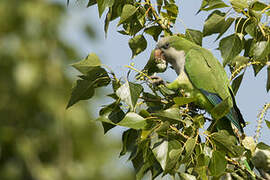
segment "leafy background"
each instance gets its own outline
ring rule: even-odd
[[[129,38],[128,36],[123,36],[117,32],[117,20],[111,22],[107,37],[104,36],[103,23],[105,19],[105,14],[98,20],[98,9],[95,7],[90,7],[79,12],[69,11],[75,19],[74,24],[70,25],[70,29],[68,31],[70,35],[69,41],[74,42],[79,37],[81,41],[79,45],[81,50],[86,55],[91,52],[95,52],[100,58],[102,62],[107,65],[116,73],[118,77],[125,77],[129,69],[123,66],[134,63],[137,69],[142,69],[148,59],[152,49],[155,47],[155,42],[152,37],[146,36],[145,37],[147,41],[147,49],[133,59],[131,59],[132,53],[130,49],[127,45]],[[236,97],[237,103],[244,117],[244,119],[250,123],[245,129],[245,133],[250,136],[254,136],[257,123],[257,116],[265,103],[269,102],[270,94],[266,92],[267,72],[267,68],[263,68],[254,78],[254,73],[252,67],[248,67],[244,76],[243,80]],[[179,6],[179,12],[178,19],[174,28],[172,29],[176,32],[181,33],[185,33],[185,27],[192,29],[203,30],[204,22],[209,14],[208,12],[202,11],[197,16],[196,14],[201,5],[201,3],[190,1],[182,1]],[[99,38],[98,44],[94,44],[87,40],[78,34],[74,36],[74,29],[78,28],[77,24],[89,21],[89,17],[94,17],[90,19],[96,26]],[[218,35],[208,36],[203,38],[203,47],[209,49],[220,61],[222,60],[220,52],[216,49],[219,45],[218,41],[215,41]],[[270,133],[264,122],[261,133],[260,140],[267,143],[270,143],[269,137]],[[166,80],[173,81],[176,76],[173,69],[159,75]],[[70,2],[69,9],[76,8],[77,5],[82,6],[88,3],[85,1],[78,1],[75,3]],[[232,26],[222,37],[226,37],[234,32]],[[97,104],[104,104],[109,98],[99,99]],[[265,118],[269,120],[269,112]],[[229,69],[227,66],[226,70],[229,75]],[[89,102],[96,102],[95,98]],[[229,4],[229,1],[224,1],[228,4]],[[105,49],[106,53],[103,53]]]
[[[114,31],[119,30],[120,33],[126,35],[128,34],[132,36],[136,33],[136,28],[142,28],[140,27],[139,27],[138,23],[144,23],[140,15],[141,11],[136,11],[136,13],[132,13],[135,11],[135,7],[140,5],[135,3],[135,1],[129,1],[124,3],[128,3],[128,5],[125,5],[122,12],[120,20],[118,24],[118,25],[123,23],[123,26],[120,26],[120,28],[116,28],[116,21],[115,24],[111,23],[108,34],[107,33],[108,38],[107,41],[109,39],[112,34],[112,39],[113,39],[120,36],[117,36],[113,31],[111,34],[110,30]],[[151,150],[155,156],[156,160],[158,160],[163,169],[165,174],[169,172],[173,174],[175,169],[171,169],[171,168],[175,162],[170,163],[167,158],[166,153],[162,155],[158,153],[158,149],[167,149],[169,154],[169,152],[174,152],[179,155],[179,152],[176,152],[177,149],[180,150],[180,145],[176,142],[178,141],[172,141],[166,140],[166,133],[164,134],[163,135],[161,129],[160,131],[158,130],[160,134],[159,133],[160,136],[164,135],[164,141],[160,142],[160,147],[159,144],[157,150],[153,147],[149,146],[148,141],[151,140],[152,143],[152,136],[151,136],[147,139],[144,142],[144,137],[148,136],[146,135],[141,134],[143,135],[139,138],[139,147],[143,148],[143,155],[148,154],[148,150],[146,148],[152,149]],[[121,47],[121,49],[118,54],[117,51],[118,50],[114,50],[110,57],[109,56],[110,62],[116,53],[118,57],[120,54],[124,54],[124,52],[128,51],[130,55],[128,56],[130,57],[134,57],[134,55],[139,53],[141,50],[145,48],[145,38],[140,35],[139,35],[130,40],[129,39],[128,37],[125,42],[125,43],[129,42],[129,46],[130,46],[132,50],[132,54],[129,49],[130,48],[125,48],[127,49]],[[156,163],[151,160],[151,156],[145,156],[146,158],[146,162],[143,166],[139,165],[141,161],[141,160],[138,159],[139,162],[135,163],[133,158],[136,156],[137,157],[141,155],[133,154],[134,152],[133,150],[130,157],[133,159],[132,161],[134,165],[136,170],[137,170],[137,177],[139,180],[142,176],[144,172],[144,168],[147,169],[149,165],[148,163],[150,163],[150,168],[153,174],[159,171],[160,170],[155,169],[155,166],[151,166],[151,163]],[[212,171],[211,174],[215,176],[219,176],[222,169],[224,169],[223,164],[219,166],[215,165],[216,159],[218,159],[223,163],[224,163],[225,159],[224,158],[224,154],[219,152],[215,152],[212,157],[210,165],[210,171]],[[120,125],[127,126],[136,129],[144,126],[144,124],[132,124],[132,118],[134,118],[143,123],[143,119],[139,116],[133,113],[128,113],[124,119],[118,124]],[[140,63],[138,63],[139,59],[143,59],[148,58],[150,53],[148,50],[147,54],[142,53],[138,56],[136,56],[132,62],[128,57],[124,57],[125,64],[131,64],[131,66],[134,66],[134,63],[136,68],[141,69],[140,67]],[[129,138],[130,135],[133,136],[135,131],[129,130],[124,132],[123,137],[124,137],[123,141],[124,147],[121,154],[125,154],[125,144],[128,149],[130,145],[132,150],[135,148],[132,148],[132,143],[127,143],[130,141],[135,139],[135,137],[132,139],[125,140],[125,138]],[[114,72],[117,72],[117,74],[123,75],[122,82],[129,78],[124,75],[127,73],[128,69],[122,66],[120,68],[118,62],[116,67],[116,65],[109,66],[115,68],[112,68]],[[217,46],[218,48],[218,44],[213,43],[215,39],[211,38],[213,39],[206,37],[203,43],[208,42],[208,44],[203,46],[206,47],[214,51]],[[106,111],[113,107],[111,106],[107,106],[101,111],[100,112],[101,117],[97,120],[100,120],[104,122],[110,122],[106,116],[108,115]],[[182,11],[180,11],[180,15],[181,23],[180,23],[176,20],[177,26],[172,30],[175,32],[184,32],[183,25],[183,21],[185,25],[185,20],[182,19],[181,14]],[[116,47],[116,43],[117,41],[113,40],[109,47],[106,47],[103,45],[107,43],[102,44],[101,48],[100,53],[104,52],[104,51],[109,53],[111,49],[115,49],[112,47]],[[187,149],[186,148],[186,153],[193,151],[194,146],[189,146],[194,143],[193,142],[195,137],[193,138],[188,138],[188,140],[184,144]],[[116,123],[113,118],[114,115],[119,117],[124,115],[123,111],[119,109],[114,109],[110,120],[111,120],[115,123]],[[98,1],[98,8],[99,12],[97,11],[95,12],[97,17],[98,13],[100,17],[103,11],[103,7],[102,0]],[[230,36],[230,38],[237,40],[235,41],[231,41],[232,42],[236,42],[236,46],[233,47],[237,49],[241,46],[241,45],[237,36]],[[213,17],[215,24],[215,19],[220,17],[218,16],[222,15],[223,17],[223,14],[219,14],[218,10],[213,12],[214,15],[209,18],[209,22]],[[82,69],[77,66],[82,65],[84,64],[75,64],[77,65],[72,65],[74,66],[85,75],[87,75]],[[106,25],[108,24],[107,18],[103,17],[100,21],[105,20],[105,31],[107,31],[108,30]],[[124,88],[120,87],[116,92],[117,95],[122,98],[123,101],[127,101],[124,98],[123,93],[121,96],[117,91]],[[175,15],[174,13],[175,9],[171,7],[175,7],[174,6],[168,7],[167,5],[166,10],[170,10],[171,13],[172,11],[174,16]],[[202,30],[202,23],[206,18],[205,14],[201,13],[200,15],[203,14],[203,20],[200,22],[201,24],[200,28],[194,28]],[[170,73],[171,77],[169,78],[165,76],[165,80],[167,78],[171,81],[175,78],[175,74]],[[149,49],[153,49],[154,45],[148,42],[151,42],[152,38],[149,39],[146,39],[148,43],[148,46],[153,46]],[[71,97],[71,101],[70,102],[74,100],[76,93],[74,92],[78,90],[75,88]],[[229,44],[225,45],[229,47],[230,47],[230,40],[226,42],[226,38],[221,41],[221,44],[225,42]],[[184,4],[180,4],[180,7],[187,8],[185,9],[190,11],[190,8],[187,7],[189,6],[184,6]],[[130,16],[131,14],[134,15],[134,19],[128,19],[124,16]],[[223,1],[219,0],[213,0],[209,2],[220,3]],[[262,86],[263,91],[265,89],[266,81],[266,77]],[[256,121],[253,121],[254,128],[251,130],[255,131]],[[221,134],[224,132],[221,132],[220,136],[223,136],[223,140],[227,135],[225,134]],[[193,161],[189,161],[187,164],[191,163],[191,167],[195,167],[193,165]],[[196,167],[194,168],[196,168],[200,167],[200,163],[195,163]],[[255,134],[250,131],[246,134],[251,135],[251,136]],[[133,12],[130,14],[126,13],[127,9],[131,11]],[[168,31],[165,33],[170,33],[170,30],[166,29],[168,27],[165,27],[165,31]],[[109,96],[115,98],[117,101],[117,97],[113,94]],[[267,75],[266,71],[261,71],[260,73],[264,72],[264,76],[268,76]],[[195,22],[190,20],[190,16],[188,20],[190,24]],[[90,1],[90,5],[94,4],[95,2],[96,1]],[[189,25],[191,26],[185,26],[192,29],[194,25]],[[217,51],[215,53],[218,58],[221,59],[219,54],[216,53]],[[215,27],[213,32],[209,32],[209,34],[214,33],[216,32]],[[183,161],[185,161],[185,157],[183,157],[179,158]],[[130,29],[130,25],[135,27],[135,29]],[[242,7],[242,0],[241,3],[236,5]],[[159,140],[153,139],[153,141],[158,143]],[[174,0],[170,0],[170,3],[174,4]],[[169,129],[172,127],[168,128],[168,132],[172,132],[170,131],[174,129]],[[267,98],[265,98],[263,103],[267,102]],[[261,110],[263,105],[262,103],[262,105],[257,111]],[[234,2],[240,2],[237,0],[231,0]],[[106,17],[110,16],[110,10]],[[135,86],[134,84],[130,83],[129,85],[131,86]],[[260,140],[262,140],[266,139],[265,142],[267,143],[266,135],[265,138]],[[253,89],[251,94],[254,95],[254,89]],[[81,98],[88,98],[90,97],[83,96]],[[207,34],[206,29],[204,29],[204,33]],[[128,103],[131,107],[133,110],[133,106],[129,103]],[[147,0],[146,3],[145,7],[147,10]],[[128,120],[130,124],[124,124],[122,123],[127,123]],[[88,64],[88,67],[92,68],[90,64]],[[198,162],[200,158],[196,156]],[[215,169],[215,167],[219,167],[221,168],[219,169]],[[138,43],[137,46],[133,46],[133,45],[137,43]],[[109,62],[105,63],[106,65],[110,64]],[[251,73],[248,73],[252,76],[255,76]],[[109,127],[106,124],[105,129]],[[134,2],[134,7],[129,4],[133,4]],[[194,12],[194,15],[197,10],[196,8]],[[79,83],[83,82],[80,80],[81,81],[76,81]],[[198,172],[199,168],[194,171]],[[174,17],[171,21],[175,21]],[[230,29],[229,33],[233,33]],[[83,63],[87,63],[86,59]],[[124,87],[128,87],[127,83]],[[119,48],[122,44],[119,43]],[[138,22],[137,23],[136,18],[138,18]],[[224,35],[226,36],[229,34],[227,33]],[[113,58],[113,65],[115,61]],[[131,77],[129,76],[130,80],[132,81]],[[82,79],[86,78],[88,77],[82,77]],[[76,86],[78,87],[82,85],[83,84]],[[245,2],[243,6],[246,6]],[[151,34],[151,31],[147,32]],[[103,56],[101,55],[97,54],[101,57]],[[226,56],[223,53],[223,57]],[[88,94],[84,94],[88,96],[90,95]],[[230,145],[224,142],[226,145]],[[163,17],[167,16],[165,14]],[[255,116],[259,113],[257,112]],[[145,142],[147,144],[142,144]],[[176,28],[179,26],[179,29]],[[216,27],[220,27],[218,26],[213,26]],[[196,153],[198,156],[197,152],[193,152]],[[142,6],[145,4],[141,4]],[[107,11],[105,11],[106,15]],[[93,52],[97,52],[99,51],[95,51]],[[144,64],[145,64],[145,60],[144,60]],[[174,78],[170,79],[172,77],[174,77]],[[159,114],[159,116],[163,116],[161,115]],[[254,118],[254,120],[256,119],[258,118]],[[138,167],[136,167],[137,163]],[[188,173],[191,173],[192,169],[191,171]],[[198,25],[199,23],[195,24]],[[139,48],[135,48],[138,47],[139,45]],[[157,114],[153,115],[156,116]],[[165,125],[164,128],[166,129]],[[219,172],[215,171],[218,170]],[[120,40],[122,36],[121,35]],[[215,35],[214,38],[216,38]],[[103,59],[102,62],[104,62]],[[115,87],[114,90],[116,90]],[[160,2],[162,1],[157,1]],[[205,2],[207,1],[202,1]],[[91,17],[93,16],[92,14]],[[266,29],[268,28],[267,26]],[[156,38],[155,36],[154,39]],[[238,53],[237,51],[236,54]],[[245,77],[247,76],[246,74]],[[251,120],[250,123],[252,122]],[[264,126],[265,128],[265,123]],[[240,152],[239,150],[238,153]],[[168,171],[171,170],[173,171]]]
[[[0,0],[0,7],[0,121],[0,179],[7,180],[58,180],[119,179],[133,179],[133,170],[125,165],[125,160],[119,161],[118,157],[121,146],[120,139],[109,135],[103,138],[103,131],[100,126],[93,122],[94,116],[93,106],[83,102],[70,110],[65,110],[70,91],[72,76],[68,65],[81,56],[85,56],[84,52],[79,51],[80,37],[72,44],[67,41],[66,27],[73,21],[73,15],[69,13],[65,1],[33,0]],[[99,40],[95,33],[97,30],[91,22],[83,22],[83,30],[78,29],[74,31],[95,43]],[[81,6],[76,5],[78,12]]]
[[[104,92],[97,92],[95,98],[88,103],[80,102],[68,110],[64,110],[70,93],[71,81],[78,73],[68,65],[83,58],[90,52],[94,52],[120,76],[125,76],[128,70],[123,66],[134,62],[138,69],[142,68],[149,56],[151,50],[155,45],[151,38],[147,39],[149,43],[146,51],[137,56],[134,60],[129,60],[132,55],[127,43],[129,38],[115,33],[116,22],[112,22],[107,39],[104,37],[102,21],[98,21],[98,13],[95,8],[89,9],[85,8],[86,1],[71,2],[68,8],[62,0],[26,0],[22,1],[12,0],[1,0],[0,5],[0,88],[1,99],[0,108],[0,141],[1,145],[0,166],[0,178],[9,180],[24,179],[134,179],[133,170],[124,159],[118,160],[120,148],[120,134],[124,128],[115,128],[104,137],[101,125],[93,122],[98,112],[97,104],[108,104],[108,99],[101,96]],[[266,73],[265,68],[254,78],[252,70],[250,67],[245,76],[237,97],[238,104],[247,121],[252,124],[246,129],[247,134],[254,135],[256,116],[265,102],[270,99],[265,91]],[[201,30],[207,13],[202,12],[199,16],[194,16],[201,4],[190,1],[183,1],[180,7],[180,17],[188,27]],[[211,49],[220,60],[220,56],[215,49],[218,45],[213,42],[214,38],[208,37],[203,42],[204,47]],[[264,123],[261,140],[269,144],[269,133]],[[174,71],[163,75],[164,79],[172,81],[175,77]],[[176,32],[184,32],[183,25],[177,21]]]

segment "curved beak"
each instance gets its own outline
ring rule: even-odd
[[[154,55],[155,59],[160,59],[165,60],[165,58],[162,51],[160,50],[162,49],[158,49],[158,48],[154,50]]]

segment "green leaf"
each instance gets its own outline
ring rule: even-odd
[[[259,65],[253,64],[252,66],[254,71],[254,75],[257,76],[257,75],[261,70],[264,66],[265,65]]]
[[[249,136],[246,136],[242,141],[243,146],[247,149],[248,149],[253,153],[254,153],[256,148],[256,144],[253,137]]]
[[[130,129],[126,131],[122,134],[122,149],[120,153],[120,156],[122,156],[126,154],[126,152],[131,152],[135,150],[136,146],[136,141],[138,137],[138,133],[137,131],[133,129]]]
[[[240,39],[238,35],[234,34],[233,34],[221,39],[221,40],[219,44],[219,48],[221,52],[221,54],[223,58],[223,66],[224,66],[232,61],[234,57],[236,57],[241,51],[243,47]]]
[[[131,48],[132,52],[132,58],[133,58],[137,55],[145,50],[147,46],[147,42],[144,36],[142,35],[138,35],[130,39],[128,43],[130,48]]]
[[[260,149],[261,150],[266,150],[270,151],[270,146],[262,142],[261,142],[257,144],[256,148]]]
[[[97,0],[99,15],[99,17],[101,17],[104,11],[107,7],[112,7],[114,3],[114,0]]]
[[[89,0],[87,6],[88,7],[92,6],[96,4],[97,4],[97,0]]]
[[[146,119],[145,119],[139,115],[133,112],[128,112],[130,113],[127,113],[123,120],[118,123],[118,125],[134,129],[143,129],[145,128],[147,124]]]
[[[196,180],[196,177],[190,174],[184,173],[178,173],[178,174],[181,179],[182,180]]]
[[[168,141],[164,140],[158,143],[154,144],[154,148],[152,150],[157,160],[160,164],[163,170],[165,170],[167,162],[168,154]]]
[[[210,161],[210,157],[203,153],[201,154],[197,157],[197,165],[200,166],[204,166],[208,167]]]
[[[230,0],[230,2],[232,5],[235,11],[241,13],[241,11],[245,9],[246,8],[248,8],[248,4],[247,0]]]
[[[241,156],[244,151],[243,147],[235,145],[237,144],[237,141],[235,137],[231,135],[225,130],[219,130],[221,131],[211,134],[211,139],[215,141],[216,145],[218,146],[224,151],[226,150],[228,152],[232,155],[235,156]]]
[[[81,100],[85,100],[89,99],[94,95],[95,89],[95,88],[108,85],[110,82],[110,78],[107,73],[104,69],[98,66],[96,67],[94,67],[91,71],[90,70],[86,76],[81,76],[81,79],[77,80],[76,86],[73,88],[72,93],[70,99],[66,108],[68,108],[76,103]]]
[[[195,138],[189,138],[186,142],[184,148],[185,146],[185,152],[186,152],[181,161],[181,163],[185,163],[189,161],[191,157],[190,157],[196,145],[196,143],[197,139]]]
[[[205,123],[205,119],[203,115],[198,115],[194,117],[193,116],[193,121],[194,123],[196,128],[203,128],[203,127]]]
[[[256,38],[257,32],[256,30],[257,30],[256,27],[257,29],[257,25],[255,23],[252,23],[248,24],[245,28],[245,30],[251,37]]]
[[[220,8],[228,7],[227,3],[226,5],[222,0],[203,0],[201,5],[200,10],[207,11]]]
[[[173,101],[176,102],[174,103],[180,106],[182,106],[186,104],[188,104],[195,101],[196,99],[196,98],[182,97],[175,97],[174,99],[173,97]]]
[[[133,111],[139,97],[143,89],[143,87],[139,84],[132,83],[130,82],[126,82],[126,83],[121,86],[121,87],[117,89],[116,94],[119,98],[127,104],[131,109],[131,111]]]
[[[92,53],[90,54],[84,59],[83,60],[76,63],[72,64],[71,65],[83,74],[87,74],[88,72],[92,70],[98,66],[101,66],[102,65],[100,60],[98,56],[96,54]]]
[[[178,12],[178,6],[174,4],[168,4],[164,6],[163,5],[163,9],[167,10],[170,14],[171,13],[172,14],[170,15],[177,16]]]
[[[181,119],[182,117],[180,111],[178,108],[168,108],[170,109],[163,110],[156,113],[153,113],[153,115],[158,117],[162,119],[160,120],[166,121],[170,120],[179,122],[180,121],[181,123],[182,119]]]
[[[220,29],[220,33],[216,39],[217,40],[227,31],[233,22],[234,22],[235,18],[228,18],[225,22],[221,27]]]
[[[182,151],[182,145],[177,140],[173,140],[169,141],[161,139],[157,139],[151,142],[152,146],[152,151],[154,154],[154,155],[164,171],[165,171],[165,173],[173,169],[178,161]]]
[[[238,77],[233,80],[232,84],[232,88],[235,95],[237,94],[239,88],[243,78],[244,74],[243,72],[242,74],[238,76]]]
[[[212,154],[212,157],[210,161],[209,169],[212,176],[219,176],[223,174],[224,172],[225,174],[225,170],[227,163],[227,162],[225,158],[225,153],[219,152],[221,151],[216,151],[214,150]]]
[[[225,99],[220,103],[213,108],[211,109],[210,113],[212,117],[216,120],[218,120],[225,116],[227,114],[228,114],[232,106],[231,97],[228,97]]]
[[[201,46],[202,46],[202,42],[203,34],[201,31],[190,29],[186,29],[185,37],[191,41]]]
[[[168,157],[166,165],[165,172],[168,171],[169,171],[175,168],[176,164],[177,164],[182,152],[182,147],[181,143],[176,140],[170,140],[168,146]]]
[[[203,36],[206,36],[221,32],[221,29],[225,23],[225,13],[220,12],[220,11],[217,10],[213,12],[209,15],[204,24],[203,32]]]
[[[230,66],[234,68],[231,70],[231,72],[239,68],[241,67],[239,66],[241,66],[248,63],[249,60],[250,59],[244,56],[237,56],[231,61],[230,62]]]
[[[261,11],[267,7],[267,5],[259,1],[253,1],[255,2],[251,3],[250,8],[251,9],[255,11]]]
[[[122,24],[123,23],[133,15],[134,15],[137,10],[138,9],[134,6],[130,4],[126,4],[123,8],[122,13],[120,17],[120,22],[119,20],[118,26]]]
[[[270,130],[270,121],[266,120],[265,121],[267,126]]]
[[[270,66],[268,66],[267,71],[267,82],[266,87],[267,93],[269,91],[270,87]]]
[[[116,101],[111,104],[106,106],[100,110],[99,115],[99,117],[95,120],[97,121],[101,121],[104,129],[104,134],[108,132],[111,129],[115,127],[118,122],[119,122],[124,118],[125,114],[120,107],[119,103],[120,102]]]
[[[162,28],[159,26],[152,26],[148,28],[145,28],[144,32],[152,36],[155,41],[158,41],[158,38],[161,32],[162,32]]]
[[[257,61],[259,60],[260,61],[265,62],[267,61],[267,57],[270,53],[270,45],[269,41],[261,41],[251,44],[251,48],[249,54],[251,56]]]

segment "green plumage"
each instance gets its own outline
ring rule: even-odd
[[[161,49],[166,59],[175,69],[178,75],[177,79],[173,82],[167,85],[168,88],[173,89],[182,89],[196,99],[195,104],[209,112],[217,120],[219,119],[223,121],[231,121],[239,130],[243,132],[242,126],[244,125],[244,121],[240,112],[235,103],[233,95],[230,91],[230,86],[228,78],[225,71],[222,66],[209,50],[203,48],[184,38],[176,36],[170,36],[162,39],[158,42],[157,49]],[[217,128],[219,125],[223,126],[224,122],[217,123]],[[181,52],[184,52],[184,58],[182,57]]]

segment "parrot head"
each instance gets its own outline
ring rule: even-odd
[[[169,36],[163,37],[159,40],[154,51],[154,55],[155,59],[161,59],[166,61],[167,63],[171,64],[172,68],[175,70],[178,75],[183,69],[185,62],[185,52],[189,50],[191,46],[195,46],[193,45],[195,44],[186,39],[182,37],[175,35],[171,36]]]
[[[178,58],[174,56],[177,54],[174,46],[175,42],[179,41],[179,37],[177,36],[168,36],[166,37],[162,37],[158,42],[154,51],[154,55],[155,59],[160,59],[164,60],[169,63],[172,64],[172,62],[176,60]]]

